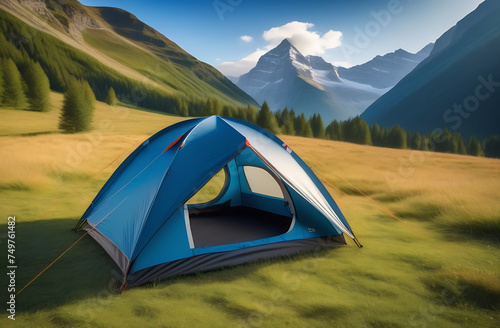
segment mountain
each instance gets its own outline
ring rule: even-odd
[[[251,97],[211,66],[196,59],[168,38],[144,23],[131,13],[117,8],[99,7],[87,7],[74,0],[1,0],[0,11],[5,11],[13,15],[48,40],[52,37],[71,47],[75,57],[85,58],[83,64],[92,70],[93,65],[86,64],[96,61],[105,66],[110,81],[116,79],[129,81],[123,83],[126,94],[137,92],[131,85],[140,84],[144,88],[180,99],[181,102],[203,101],[208,98],[215,99],[221,103],[236,106],[258,105]],[[9,31],[22,35],[25,28],[21,27],[18,31]],[[79,75],[95,76],[83,70]],[[12,19],[11,29],[19,24]],[[6,37],[11,43],[15,42],[8,33]],[[36,40],[28,38],[25,42],[36,43]],[[105,84],[102,80],[90,85]],[[72,67],[63,67],[69,73]],[[32,56],[36,58],[36,52]]]
[[[434,45],[432,42],[415,54],[410,53],[400,48],[394,52],[381,56],[377,56],[368,62],[349,68],[339,67],[338,72],[341,78],[383,89],[392,87],[397,84],[400,80],[414,69],[422,61],[429,56]]]
[[[235,84],[238,82],[239,78],[240,77],[232,76],[226,76],[227,80],[228,79]]]
[[[260,103],[266,100],[272,109],[277,109],[292,106],[297,113],[304,113],[306,117],[311,116],[315,113],[320,113],[325,123],[336,119],[341,120],[358,115],[386,90],[379,89],[349,81],[345,81],[340,78],[336,68],[319,57],[315,56],[304,57],[286,38],[279,45],[262,56],[254,68],[239,78],[237,85]]]
[[[390,127],[397,123],[406,129],[423,133],[445,128],[461,132],[465,137],[473,134],[481,138],[500,133],[500,65],[498,60],[500,53],[500,2],[495,0],[486,0],[437,40],[430,55],[392,89],[369,107],[361,116],[369,123],[378,123],[383,126]]]
[[[393,86],[427,56],[432,48],[432,44],[427,46],[415,55],[400,49],[393,53],[382,56],[378,56],[369,62],[348,69],[334,66],[318,56],[303,56],[286,38],[278,46],[262,56],[255,67],[247,73],[235,80],[237,85],[260,103],[266,100],[272,109],[291,107],[298,113],[303,113],[307,116],[311,116],[315,113],[319,113],[327,124],[334,119],[343,120],[359,115],[371,104]]]

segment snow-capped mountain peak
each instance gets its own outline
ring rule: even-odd
[[[286,106],[294,108],[297,113],[303,113],[307,116],[311,116],[315,113],[320,113],[326,123],[334,119],[342,120],[361,114],[371,103],[388,90],[387,87],[379,87],[344,77],[339,69],[319,56],[304,56],[289,40],[284,39],[280,44],[262,56],[254,68],[239,78],[237,85],[260,103],[266,101],[273,110],[280,109]],[[403,49],[391,54],[396,57],[404,57],[406,53]],[[379,69],[385,68],[372,65],[371,72],[375,72]]]

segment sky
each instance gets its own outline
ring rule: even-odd
[[[214,66],[227,76],[238,76],[247,72],[254,67],[261,55],[278,45],[284,38],[288,38],[303,55],[318,55],[334,65],[348,67],[364,63],[379,55],[383,55],[401,48],[414,53],[436,39],[479,5],[484,0],[309,0],[305,1],[291,0],[186,0],[182,1],[160,0],[80,0],[84,5],[118,7],[129,11],[200,60]]]

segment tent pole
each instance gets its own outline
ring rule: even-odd
[[[357,246],[358,248],[362,248],[363,246],[358,240],[355,236],[354,236],[353,240]]]
[[[87,220],[85,219],[80,221],[79,221],[76,226],[72,229],[75,233],[76,232],[80,231],[83,226]]]

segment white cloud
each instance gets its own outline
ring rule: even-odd
[[[314,27],[314,24],[294,21],[281,26],[272,28],[263,33],[263,37],[268,43],[268,48],[271,49],[280,43],[283,39],[287,38],[303,55],[320,55],[325,53],[325,50],[335,48],[341,46],[342,33],[339,31],[328,30],[322,37],[318,32],[309,30]]]
[[[342,32],[330,30],[322,35],[317,32],[311,30],[315,25],[311,23],[294,21],[284,25],[264,31],[262,37],[267,43],[264,49],[259,48],[251,54],[236,62],[225,62],[216,66],[223,74],[230,76],[239,76],[247,72],[255,66],[259,58],[268,51],[277,46],[282,40],[286,38],[304,55],[320,55],[324,54],[326,50],[335,48],[341,46],[342,36]],[[250,42],[253,38],[245,35],[239,38],[246,42]],[[250,41],[244,40],[248,37]]]
[[[241,40],[247,43],[251,42],[253,41],[253,37],[246,35],[244,35],[240,37]]]
[[[224,62],[216,66],[224,75],[229,76],[233,76],[237,77],[247,72],[253,68],[256,64],[259,58],[267,52],[267,50],[258,49],[253,53],[236,62]]]

